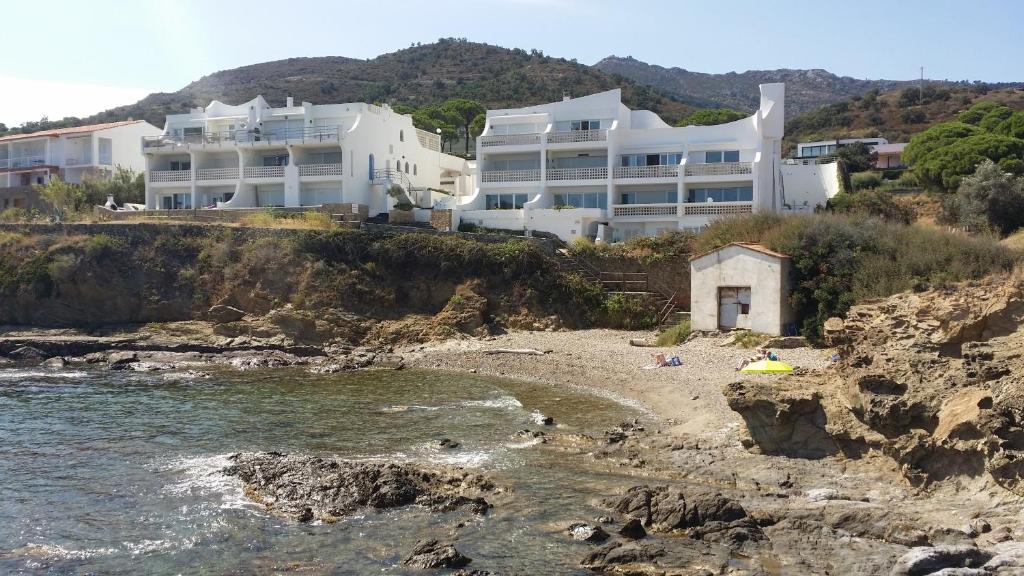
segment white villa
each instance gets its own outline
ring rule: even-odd
[[[160,130],[146,122],[129,120],[120,122],[46,130],[28,134],[18,134],[0,137],[0,188],[26,187],[31,185],[48,183],[54,175],[59,175],[66,182],[79,183],[87,176],[109,177],[118,165],[141,173],[145,168],[145,161],[137,143],[141,137],[159,134]]]
[[[290,97],[284,107],[272,107],[259,95],[247,103],[232,106],[216,101],[185,114],[168,115],[162,135],[143,138],[142,147],[147,164],[146,209],[295,207],[342,203],[366,205],[371,216],[390,210],[400,200],[427,207],[433,205],[431,188],[443,189],[453,194],[467,193],[470,185],[466,160],[440,152],[440,136],[414,128],[411,117],[396,113],[388,106],[357,103],[318,105],[304,102],[296,106]],[[392,184],[400,184],[407,196],[396,200],[387,193]]]
[[[676,230],[699,229],[718,217],[768,210],[781,211],[785,205],[779,173],[784,113],[784,84],[762,84],[760,109],[748,118],[717,126],[671,127],[650,110],[630,110],[622,104],[619,89],[527,108],[488,111],[485,130],[477,140],[476,186],[471,196],[459,198],[455,216],[462,222],[493,228],[551,232],[566,240],[582,236],[609,241]]]

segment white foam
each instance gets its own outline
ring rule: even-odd
[[[200,457],[189,457],[168,461],[158,467],[162,470],[180,473],[181,481],[164,487],[165,492],[178,496],[191,496],[196,495],[205,496],[220,495],[219,509],[258,509],[259,507],[244,495],[242,482],[236,477],[229,476],[223,473],[223,469],[232,464],[227,454]]]
[[[460,406],[469,407],[480,407],[506,409],[515,409],[522,408],[522,404],[515,398],[511,396],[502,396],[502,397],[480,400],[469,400],[459,403]]]
[[[28,378],[81,378],[90,376],[87,372],[81,371],[72,371],[64,372],[15,369],[0,370],[0,380],[8,380]]]
[[[437,452],[430,454],[429,459],[432,463],[436,463],[456,466],[468,468],[478,468],[491,461],[493,456],[492,452],[484,451],[454,451],[449,451]]]
[[[511,449],[524,449],[532,447],[537,445],[543,443],[544,439],[541,437],[536,437],[520,442],[508,443],[504,445]]]
[[[380,412],[387,413],[399,413],[414,410],[421,410],[434,411],[443,408],[439,406],[411,405],[389,405],[380,409]]]
[[[67,548],[56,544],[41,544],[30,543],[20,548],[13,550],[12,554],[20,556],[26,556],[49,559],[60,559],[81,560],[97,556],[113,554],[117,551],[112,548],[107,548],[87,549],[79,550]]]

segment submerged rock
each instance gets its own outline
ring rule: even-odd
[[[374,462],[355,462],[338,459],[267,452],[263,453],[240,453],[229,456],[233,464],[223,470],[226,475],[238,477],[245,483],[246,495],[277,513],[301,522],[317,519],[332,521],[366,508],[384,509],[419,504],[438,511],[466,508],[477,514],[484,514],[491,505],[478,494],[493,491],[494,485],[487,479],[460,471],[433,471],[410,465]]]
[[[473,560],[462,554],[450,543],[443,543],[435,539],[418,541],[408,556],[403,560],[403,564],[410,567],[424,569],[460,568],[469,564]]]

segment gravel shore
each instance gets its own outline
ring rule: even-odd
[[[410,366],[434,369],[468,371],[586,388],[613,396],[647,409],[664,422],[666,431],[697,436],[730,436],[742,424],[739,416],[728,408],[721,391],[722,386],[741,377],[735,369],[740,360],[751,355],[753,351],[729,345],[729,336],[703,336],[674,347],[639,347],[630,345],[631,338],[654,342],[655,332],[592,329],[576,331],[544,332],[515,332],[479,340],[452,340],[436,344],[416,346],[398,351]],[[777,350],[782,360],[797,367],[815,369],[824,367],[829,356],[827,351],[808,348]],[[651,369],[643,368],[652,364],[652,355],[661,353],[681,358],[682,366]],[[544,355],[488,354],[484,352],[495,349],[533,349],[550,352]],[[744,374],[742,378],[778,378],[778,376]]]

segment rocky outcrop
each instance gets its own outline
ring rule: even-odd
[[[839,452],[854,456],[872,450],[892,457],[905,477],[919,486],[956,477],[989,480],[1019,495],[1024,495],[1024,354],[1024,276],[1017,274],[1009,278],[995,278],[939,290],[902,294],[852,307],[845,319],[831,318],[825,325],[825,336],[839,358],[826,373],[788,377],[766,383],[749,381],[735,382],[724,389],[730,407],[743,416],[749,436],[747,445],[765,453],[817,458]]]
[[[659,531],[668,531],[702,526],[709,522],[730,522],[747,518],[746,512],[740,504],[716,492],[690,490],[686,491],[676,487],[643,485],[630,488],[624,496],[612,499],[607,503],[616,511],[641,521],[644,525]]]
[[[443,543],[435,539],[418,541],[410,553],[403,561],[403,565],[414,568],[425,569],[460,568],[469,564],[472,560],[459,552],[452,543]]]
[[[384,509],[419,504],[435,510],[446,511],[464,507],[477,514],[485,514],[490,505],[479,494],[494,491],[493,483],[479,476],[455,470],[428,470],[409,465],[372,462],[355,462],[338,459],[265,452],[235,454],[230,457],[232,464],[223,470],[226,475],[238,477],[244,484],[247,495],[277,514],[302,522],[318,519],[329,522],[367,508]]]

